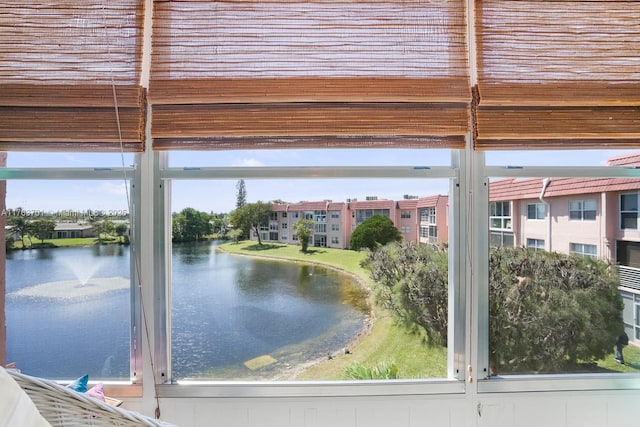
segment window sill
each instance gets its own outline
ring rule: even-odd
[[[465,392],[465,382],[456,380],[387,380],[385,381],[338,381],[316,382],[224,382],[202,381],[184,381],[174,384],[166,384],[158,387],[158,396],[162,398],[245,397],[342,397],[367,395],[372,396],[411,395],[452,394],[461,394]]]

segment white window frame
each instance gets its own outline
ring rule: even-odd
[[[368,385],[357,381],[287,383],[285,388],[281,383],[257,382],[246,383],[198,381],[197,388],[191,387],[188,381],[171,382],[169,319],[161,319],[156,325],[156,349],[160,349],[168,357],[158,357],[164,362],[156,367],[157,378],[166,379],[158,388],[159,397],[225,396],[232,397],[262,396],[266,393],[270,396],[341,395],[359,396],[364,395],[448,394],[464,392],[466,373],[464,362],[466,329],[465,324],[465,304],[467,288],[466,275],[461,268],[464,258],[459,251],[450,250],[449,282],[450,286],[450,324],[447,362],[448,370],[447,378],[400,381],[376,381]],[[154,152],[154,174],[164,185],[159,186],[164,190],[161,206],[155,204],[153,215],[164,220],[155,220],[162,224],[170,213],[170,205],[163,200],[170,200],[171,181],[178,179],[190,180],[209,179],[306,179],[331,178],[337,176],[344,178],[445,178],[450,180],[449,215],[456,211],[455,206],[459,203],[465,203],[460,196],[460,188],[465,186],[458,177],[460,163],[464,162],[458,151],[452,150],[452,166],[420,167],[392,166],[384,167],[317,167],[309,168],[287,167],[250,167],[168,168],[168,153]],[[157,299],[153,303],[154,311],[166,311],[169,292],[170,264],[165,258],[170,251],[171,241],[166,239],[167,228],[160,233],[166,237],[161,239],[165,245],[154,258],[156,270],[162,271],[163,292],[156,295]],[[450,227],[450,247],[465,246],[466,236],[456,227]],[[460,224],[456,221],[449,220],[453,224]]]
[[[527,220],[544,220],[546,216],[546,205],[543,203],[528,203],[527,206]],[[535,216],[531,217],[530,213],[531,213],[529,208],[534,207],[535,211]]]
[[[475,176],[471,189],[479,197],[473,198],[474,220],[477,225],[471,250],[474,254],[472,263],[477,281],[477,297],[471,301],[471,308],[478,316],[471,320],[477,322],[477,358],[471,362],[481,374],[477,384],[477,393],[486,394],[512,392],[525,392],[638,389],[639,374],[549,374],[527,375],[505,375],[491,379],[488,375],[489,370],[488,291],[488,258],[482,255],[488,246],[489,229],[478,226],[483,223],[487,225],[489,218],[489,196],[488,192],[490,179],[499,178],[547,178],[552,177],[582,178],[586,177],[617,178],[640,177],[640,170],[632,167],[600,166],[587,167],[577,166],[520,166],[516,165],[502,166],[487,166],[484,161],[484,153],[473,153],[475,167],[479,169],[482,176]]]
[[[620,211],[619,218],[619,230],[636,230],[640,229],[640,194],[639,192],[626,192],[619,195],[619,208],[620,206],[619,213]],[[635,210],[623,210],[622,207],[623,206],[622,201],[622,196],[628,196],[630,195],[635,195],[637,203]],[[633,213],[636,218],[636,227],[624,227],[623,224],[624,222],[622,218],[622,214],[628,214]]]
[[[545,239],[527,238],[526,241],[526,247],[537,251],[540,250],[545,250]]]
[[[129,348],[130,352],[130,381],[109,381],[109,388],[117,394],[121,391],[128,396],[142,396],[143,366],[143,323],[142,303],[143,295],[141,289],[145,277],[138,268],[142,263],[141,256],[141,239],[143,222],[141,218],[143,199],[141,168],[142,155],[136,153],[133,166],[89,167],[76,168],[68,167],[29,168],[21,167],[12,168],[4,167],[0,168],[0,180],[12,181],[17,180],[30,180],[75,181],[91,180],[102,181],[106,180],[128,182],[130,201],[129,211],[130,217],[131,249],[130,279],[131,283],[130,291],[131,317],[129,326],[130,334]],[[171,217],[170,212],[167,218],[170,225]],[[170,226],[167,235],[170,240]]]
[[[597,258],[597,245],[580,243],[570,242],[569,247],[570,245],[570,251],[569,249],[570,254],[574,254],[591,257],[592,258]],[[593,251],[587,251],[586,248],[593,249]]]
[[[595,221],[597,217],[597,199],[581,199],[579,200],[569,200],[569,221]],[[594,211],[594,218],[585,218],[585,213]],[[594,204],[594,209],[587,209],[586,206],[588,204]],[[579,213],[579,218],[572,218],[572,213]],[[578,205],[576,208],[576,204]]]

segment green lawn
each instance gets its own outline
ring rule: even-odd
[[[88,237],[86,238],[75,238],[47,239],[43,241],[36,238],[31,239],[33,249],[45,247],[53,248],[60,247],[70,247],[91,246],[99,243],[98,238],[96,237]],[[101,243],[104,244],[111,244],[120,242],[122,238],[116,237],[103,237]],[[22,243],[19,239],[13,243],[13,249],[22,249],[23,247]],[[25,237],[25,241],[28,249],[29,241]]]

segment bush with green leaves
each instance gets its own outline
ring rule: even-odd
[[[390,219],[382,215],[375,215],[364,221],[356,227],[351,236],[350,243],[350,248],[354,250],[359,250],[363,248],[367,248],[372,251],[379,247],[388,243],[402,240],[402,235]]]
[[[371,253],[368,258],[371,275],[376,284],[376,300],[391,311],[410,328],[423,328],[429,342],[446,346],[448,323],[448,252],[442,249],[431,245],[416,244],[404,241],[387,245]]]
[[[374,367],[369,367],[359,363],[355,363],[346,367],[345,370],[345,375],[347,379],[362,380],[378,380],[399,379],[399,372],[398,367],[393,363],[383,362]]]
[[[623,305],[617,290],[619,282],[615,269],[605,262],[582,256],[573,256],[521,248],[491,248],[489,259],[489,332],[491,373],[559,372],[569,370],[580,363],[597,360],[612,352],[616,337],[624,330],[621,315]],[[448,262],[447,252],[435,247],[404,243],[385,246],[369,256],[368,261],[372,277],[376,283],[377,299],[407,324],[425,331],[430,341],[446,345],[448,294]]]
[[[623,325],[621,316],[623,305],[617,290],[620,282],[615,269],[606,262],[582,256],[570,256],[553,252],[537,251],[524,248],[493,248],[490,254],[489,267],[489,300],[490,360],[492,372],[552,372],[569,369],[580,362],[600,359],[611,352],[618,334],[622,333]]]

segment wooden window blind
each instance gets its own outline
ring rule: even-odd
[[[464,136],[469,132],[469,105],[470,99],[465,4],[463,0],[436,0],[348,1],[344,0],[288,1],[281,0],[173,1],[156,0],[154,4],[153,39],[149,101],[152,106],[152,133],[154,149],[206,149],[256,147],[438,146],[456,148],[464,147]]]
[[[42,2],[31,2],[20,0],[8,0],[0,3],[0,150],[27,151],[113,151],[123,149],[127,151],[141,151],[144,146],[144,126],[146,106],[145,92],[139,84],[142,52],[143,0],[78,1],[72,2],[61,0]]]
[[[476,4],[476,18],[479,103],[476,112],[476,132],[475,147],[481,149],[517,149],[596,148],[604,146],[623,148],[637,147],[640,142],[640,1],[494,0],[478,0]]]

